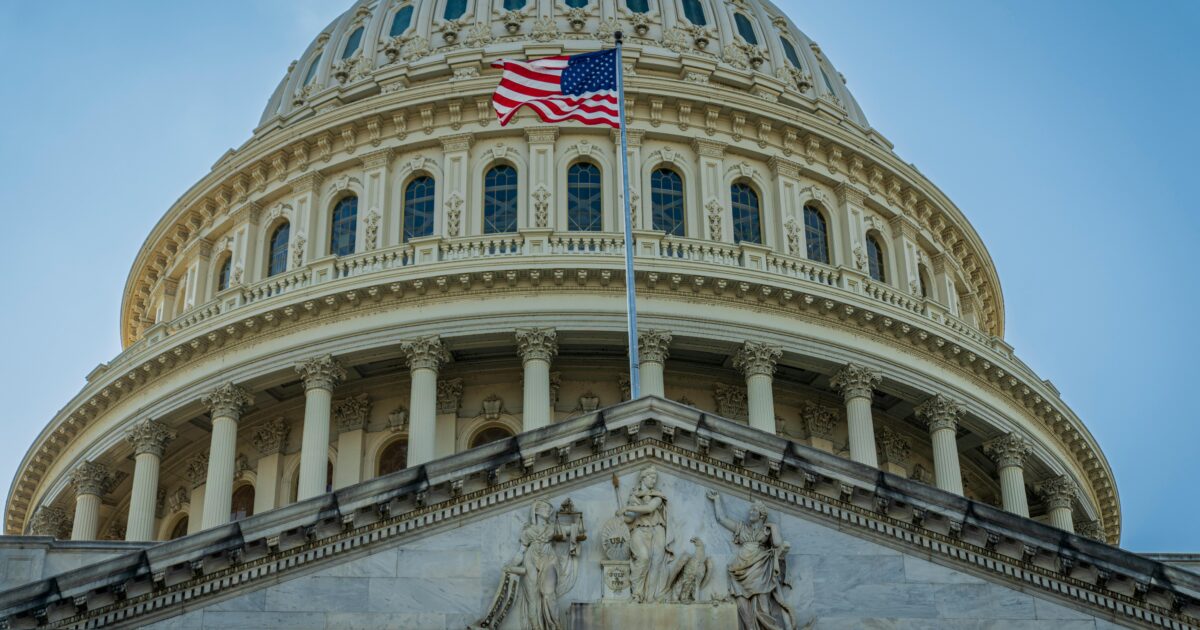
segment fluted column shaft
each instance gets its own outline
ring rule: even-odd
[[[235,469],[237,426],[243,409],[254,400],[246,390],[229,382],[202,398],[203,402],[209,406],[212,418],[212,428],[201,527],[205,529],[228,523],[231,513],[232,488]]]
[[[1029,444],[1017,434],[1010,434],[984,444],[983,450],[997,465],[999,482],[1001,487],[1002,503],[1005,510],[1024,517],[1029,517],[1028,500],[1026,494],[1024,476],[1024,463],[1031,450]]]
[[[154,539],[154,524],[161,459],[167,443],[176,436],[164,425],[155,421],[147,420],[130,431],[127,440],[133,444],[135,449],[135,463],[126,529],[126,541],[149,541]]]
[[[416,466],[436,458],[437,382],[440,367],[449,360],[450,356],[436,336],[403,342],[402,347],[410,369],[410,385],[408,466]]]
[[[70,481],[76,496],[74,520],[72,525],[71,540],[96,540],[99,524],[99,513],[102,495],[110,488],[112,477],[107,468],[101,464],[85,461],[72,471]]]
[[[881,381],[881,372],[867,367],[852,363],[846,365],[833,376],[830,383],[833,388],[841,391],[846,405],[849,447],[851,459],[870,466],[878,467],[878,463],[871,404],[874,389]]]
[[[523,329],[516,332],[518,352],[522,360],[524,372],[523,399],[523,431],[529,431],[551,424],[550,368],[552,359],[557,353],[557,338],[555,329]]]
[[[325,493],[326,489],[332,398],[333,389],[345,376],[345,369],[330,355],[323,355],[301,363],[295,368],[301,376],[305,387],[305,410],[302,430],[301,459],[297,491],[297,501],[303,500]]]
[[[1062,530],[1073,533],[1074,529],[1072,502],[1078,488],[1069,476],[1063,475],[1043,482],[1037,488],[1038,492],[1044,497],[1048,510],[1048,515],[1050,524]]]
[[[669,344],[672,338],[670,332],[657,330],[649,330],[639,333],[639,361],[640,391],[643,396],[652,396],[665,397],[664,369],[665,361],[669,355]]]
[[[782,349],[758,342],[746,342],[733,359],[734,366],[746,377],[749,424],[753,428],[772,434],[776,431],[775,413],[773,395],[773,377],[778,359],[782,356]]]
[[[929,429],[931,438],[935,473],[935,483],[938,488],[962,496],[963,492],[962,477],[956,438],[959,419],[964,409],[954,401],[939,394],[931,398],[916,408],[916,415],[925,421]]]

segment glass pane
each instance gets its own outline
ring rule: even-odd
[[[352,196],[345,198],[338,202],[333,214],[330,253],[336,256],[346,256],[355,253],[357,202],[357,197]]]
[[[682,0],[682,4],[684,9],[684,14],[688,21],[697,26],[705,26],[707,22],[703,8],[698,0]]]
[[[750,20],[744,15],[740,13],[735,13],[734,17],[737,30],[739,35],[749,44],[754,45],[758,44],[757,38]]]
[[[407,5],[397,11],[393,19],[389,34],[392,38],[404,33],[410,26],[413,13],[413,5]]]
[[[820,68],[820,73],[822,77],[824,83],[828,91],[832,94],[836,95],[837,93],[829,77],[824,68]]]
[[[275,229],[270,242],[268,276],[272,276],[286,271],[288,259],[288,246],[290,227],[290,223],[283,223]]]
[[[829,263],[827,224],[822,214],[813,207],[804,206],[804,224],[805,230],[806,252],[808,259],[827,264]]]
[[[568,217],[568,231],[600,231],[602,227],[602,188],[600,170],[594,164],[583,162],[571,166],[568,172],[567,193]]]
[[[667,235],[684,236],[684,195],[682,177],[672,170],[663,168],[651,172],[652,229],[663,230]]]
[[[218,278],[218,291],[223,291],[229,288],[230,277],[231,273],[231,256],[225,258],[225,259],[221,266]]]
[[[874,237],[868,236],[866,240],[869,269],[869,275],[874,279],[880,282],[884,282],[885,280],[883,255],[881,246]]]
[[[648,0],[626,0],[626,5],[629,10],[636,13],[640,13],[644,14],[649,12],[649,5]]]
[[[797,69],[801,69],[802,67],[797,51],[788,38],[780,37],[780,41],[786,56],[790,63]]]
[[[315,78],[322,55],[318,54],[311,63],[308,70],[304,81],[304,85],[308,85]]]
[[[378,473],[380,476],[401,470],[406,469],[407,457],[407,443],[402,440],[398,440],[387,446],[380,455]]]
[[[431,177],[421,176],[411,181],[405,189],[403,227],[403,241],[432,235],[434,227],[435,182]]]
[[[731,189],[734,242],[740,242],[762,243],[761,235],[758,194],[748,185],[743,183],[734,183]]]
[[[232,494],[230,520],[235,521],[240,520],[253,515],[254,511],[253,509],[255,494],[255,488],[251,485],[243,485]]]
[[[503,4],[504,10],[518,10],[524,8],[526,4],[526,0],[504,0]]]
[[[565,4],[569,7],[574,8],[581,8],[585,7],[589,4],[589,0],[565,0]]]
[[[447,0],[443,17],[447,20],[455,20],[462,16],[466,10],[467,0]]]
[[[476,434],[471,440],[470,444],[470,448],[474,448],[483,445],[512,437],[512,434],[506,429],[502,427],[497,427],[493,426],[485,429]]]
[[[342,59],[346,59],[352,56],[358,49],[360,45],[364,30],[363,27],[359,27],[353,32],[347,40],[345,47],[342,54]]]
[[[517,200],[518,186],[516,170],[509,165],[500,165],[488,171],[485,176],[484,199],[484,230],[485,234],[515,232],[517,228]]]

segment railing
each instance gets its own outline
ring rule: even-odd
[[[567,233],[550,236],[549,241],[549,253],[570,255],[577,254],[623,256],[625,242],[623,236],[601,233]]]
[[[659,249],[659,255],[664,258],[707,263],[729,266],[741,266],[741,258],[740,251],[737,247],[715,242],[668,237],[662,240]]]
[[[454,261],[501,256],[518,256],[523,253],[524,243],[524,237],[517,235],[497,236],[466,240],[451,241],[442,243],[439,248],[439,261]]]
[[[777,274],[830,286],[840,286],[841,274],[835,269],[822,264],[802,259],[778,256],[769,256],[767,262],[767,271]]]
[[[415,263],[413,249],[410,245],[384,250],[379,250],[337,259],[334,265],[334,279],[340,279],[409,266]]]

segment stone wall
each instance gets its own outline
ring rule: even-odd
[[[120,541],[59,541],[46,536],[0,536],[0,591],[38,580],[43,579],[104,560],[120,554],[145,547],[147,543],[128,543]]]

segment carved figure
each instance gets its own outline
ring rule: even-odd
[[[777,525],[767,522],[768,514],[764,505],[758,501],[752,502],[746,521],[739,523],[727,517],[719,493],[710,490],[705,496],[713,502],[716,521],[733,534],[733,544],[738,547],[736,555],[727,566],[730,591],[738,608],[739,630],[793,630],[796,626],[795,615],[784,599],[783,587],[788,586],[786,574],[786,554],[790,547],[782,538]]]
[[[711,558],[707,557],[704,544],[697,536],[690,539],[695,549],[695,554],[684,553],[676,563],[668,579],[668,588],[673,594],[675,601],[683,603],[693,603],[700,597],[699,593],[708,583],[713,571],[713,563]]]
[[[637,485],[628,498],[624,507],[618,510],[617,516],[622,517],[631,530],[629,545],[632,558],[631,577],[632,597],[635,602],[652,602],[664,600],[668,594],[665,581],[669,556],[674,556],[671,547],[673,540],[667,537],[667,497],[656,489],[658,478],[657,468],[650,466],[639,473]]]

